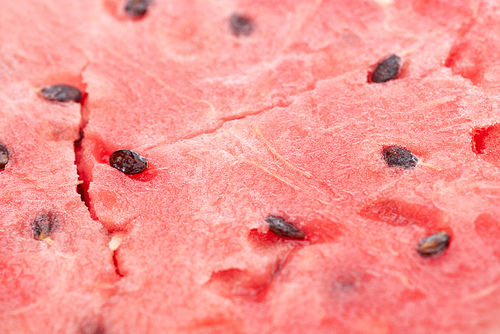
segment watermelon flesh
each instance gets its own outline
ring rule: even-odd
[[[5,170],[1,171],[0,209],[2,213],[0,230],[0,333],[96,333],[101,326],[101,310],[109,297],[114,293],[118,279],[109,247],[109,237],[103,225],[93,220],[75,188],[79,184],[75,160],[74,141],[78,139],[81,120],[81,105],[77,103],[54,103],[43,99],[35,92],[41,87],[61,83],[71,84],[84,91],[81,73],[88,61],[73,38],[82,35],[86,27],[80,26],[65,30],[60,29],[83,18],[75,3],[70,11],[74,16],[64,15],[64,7],[52,7],[57,3],[35,6],[29,0],[15,3],[1,2],[0,7],[3,16],[0,22],[1,37],[0,86],[1,141],[9,151],[10,158]],[[49,216],[52,224],[49,238],[36,239],[37,222],[43,225],[43,216]],[[40,26],[26,24],[36,18],[55,16],[53,20]],[[82,29],[80,34],[74,29]]]
[[[83,4],[54,1],[49,5],[25,0],[0,6],[6,17],[1,30],[16,32],[3,39],[1,57],[2,142],[10,149],[11,160],[1,175],[2,195],[0,333],[324,333],[495,333],[499,331],[499,165],[500,120],[494,75],[496,46],[493,32],[481,44],[477,38],[500,16],[497,6],[486,2],[368,1],[279,2],[173,1],[166,3],[154,2],[143,19],[128,19],[119,0],[93,1]],[[126,175],[108,165],[111,152],[125,147],[148,158],[149,168],[139,175]],[[54,103],[39,97],[33,89],[57,83],[72,84],[87,93],[83,103]],[[368,74],[380,60],[394,52],[405,60],[399,77],[381,85],[367,82]],[[437,257],[423,258],[415,250],[420,239],[442,230],[451,234],[450,247]],[[402,145],[419,158],[415,169],[390,168],[381,157],[386,145]],[[59,227],[51,234],[52,244],[33,238],[32,221],[46,209],[58,213]],[[304,241],[282,238],[269,231],[265,218],[273,214],[284,218],[306,234]],[[227,25],[233,12],[252,17],[255,27],[249,36],[235,36]],[[35,17],[40,26],[26,31],[23,27]],[[79,145],[73,146],[81,127],[84,137]],[[83,202],[75,188],[83,180]],[[32,31],[52,32],[37,35],[37,42],[30,38]]]
[[[478,328],[495,326],[497,311],[496,293],[481,297],[487,289],[497,289],[495,275],[478,278],[476,272],[486,267],[490,273],[498,268],[496,255],[484,253],[482,236],[473,231],[482,229],[475,221],[479,207],[465,205],[458,211],[457,193],[483,200],[492,189],[482,189],[481,184],[495,184],[498,174],[471,151],[468,118],[492,117],[496,110],[488,100],[461,116],[456,116],[457,105],[476,103],[469,91],[475,89],[464,81],[456,83],[445,71],[425,80],[415,80],[385,89],[378,115],[371,109],[366,124],[332,107],[356,78],[350,77],[347,84],[335,79],[323,83],[312,93],[304,95],[288,108],[276,109],[236,123],[227,123],[217,133],[143,151],[154,165],[168,167],[146,182],[122,176],[104,164],[95,168],[89,195],[99,202],[93,205],[101,222],[118,218],[132,229],[118,250],[118,263],[124,274],[122,291],[110,301],[111,322],[124,324],[120,331],[141,322],[141,315],[128,305],[141,297],[147,300],[145,314],[170,314],[169,321],[153,320],[157,331],[179,330],[184,323],[195,324],[189,330],[209,326],[215,331],[254,332],[257,323],[265,323],[270,330],[287,332],[299,327],[321,332],[337,328],[341,332],[369,332],[372,327],[381,327],[380,332],[411,332],[418,324],[444,331],[455,327],[467,333]],[[390,170],[380,162],[380,147],[388,143],[403,143],[433,168],[420,166],[412,171]],[[261,220],[271,213],[284,215],[308,235],[308,243],[280,242],[266,232]],[[414,249],[419,239],[440,230],[452,233],[452,246],[440,259],[421,259]],[[137,210],[146,203],[162,203],[166,196],[168,206],[151,205],[157,218],[151,223],[150,216],[126,217],[124,207],[137,203]],[[364,85],[351,100],[358,101],[360,114],[367,103],[363,96],[371,96],[380,87]],[[426,116],[430,110],[442,114],[455,114],[429,126]],[[122,181],[122,194],[109,198],[109,186]],[[409,87],[421,92],[422,100],[402,97]],[[407,114],[400,111],[407,105],[412,105],[413,122],[406,122]],[[371,118],[389,134],[379,138],[379,128],[369,128]],[[400,129],[402,124],[420,130],[421,137]],[[190,292],[179,291],[179,297],[171,294],[177,287],[188,285]],[[464,100],[451,100],[448,94],[458,92]],[[479,314],[470,314],[471,304],[481,308]],[[477,167],[464,177],[466,167],[473,164]],[[243,207],[233,205],[238,200],[248,204]],[[160,240],[171,240],[159,249]],[[487,207],[495,208],[494,197]],[[455,287],[446,293],[443,286]],[[177,317],[179,327],[171,327]],[[410,320],[394,323],[395,318]],[[363,81],[361,70],[356,80]],[[196,305],[204,305],[198,314]],[[439,139],[432,133],[443,133]],[[296,147],[290,145],[292,135]],[[488,210],[491,218],[497,214]]]
[[[80,104],[58,105],[41,100],[26,81],[16,81],[1,72],[2,87],[0,97],[2,122],[1,126],[2,142],[9,149],[10,160],[1,176],[1,199],[2,223],[0,229],[0,303],[1,333],[48,333],[77,332],[83,328],[99,326],[100,309],[115,289],[117,278],[113,264],[112,255],[109,251],[107,234],[102,225],[92,219],[75,190],[78,183],[73,143],[77,138],[80,121]],[[40,238],[35,238],[36,230],[44,230]],[[43,217],[50,217],[48,223]]]

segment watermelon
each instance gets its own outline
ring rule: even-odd
[[[0,3],[2,40],[0,47],[0,207],[0,333],[436,333],[500,333],[500,124],[498,82],[498,4],[484,0],[424,1],[399,0],[171,1],[127,0],[49,1],[20,0]]]

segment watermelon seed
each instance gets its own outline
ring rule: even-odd
[[[68,85],[55,85],[53,86],[43,87],[39,92],[41,96],[48,100],[52,101],[67,102],[72,101],[76,102],[80,102],[82,98],[82,94],[78,88]]]
[[[49,211],[50,212],[45,212],[38,215],[32,224],[32,230],[34,238],[46,241],[50,245],[52,244],[52,240],[50,238],[51,235],[56,228],[59,222],[58,216],[55,212]]]
[[[253,21],[250,17],[242,15],[236,14],[232,14],[229,20],[231,32],[236,36],[238,37],[243,36],[247,36],[251,35],[254,29],[254,25]]]
[[[392,145],[384,148],[382,152],[384,160],[389,167],[397,167],[409,169],[412,169],[416,167],[418,162],[418,158],[410,151],[405,148],[396,145]]]
[[[357,291],[361,285],[360,278],[349,273],[342,273],[335,279],[334,286],[336,294],[349,293]]]
[[[288,238],[297,239],[301,240],[305,238],[305,233],[283,219],[283,218],[271,215],[265,219],[266,222],[269,226],[269,230],[279,236]]]
[[[125,10],[128,15],[133,18],[139,18],[143,17],[146,13],[148,9],[150,3],[149,0],[128,0],[125,6]]]
[[[383,83],[390,80],[397,78],[400,72],[401,62],[401,58],[393,54],[381,61],[377,66],[373,72],[371,76],[371,82],[376,83]]]
[[[446,231],[441,231],[422,239],[419,242],[417,248],[418,253],[423,257],[432,257],[440,254],[449,247],[450,240],[450,236]]]
[[[9,154],[8,150],[4,145],[0,143],[0,170],[4,170],[9,161]]]
[[[97,323],[93,323],[87,324],[84,326],[80,328],[80,330],[79,334],[105,334],[106,332],[104,329],[104,328],[101,323],[102,322],[101,320]]]
[[[137,174],[141,173],[147,169],[148,165],[147,159],[133,151],[125,149],[121,149],[112,153],[110,157],[110,165],[125,174]]]

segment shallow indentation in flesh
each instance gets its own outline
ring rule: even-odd
[[[96,138],[93,138],[93,141],[92,154],[96,161],[100,163],[108,164],[109,162],[109,158],[111,154],[114,150],[110,148],[102,141]]]
[[[495,256],[500,260],[500,221],[496,219],[490,214],[486,213],[482,213],[475,219],[474,223],[474,227],[476,232],[481,239],[486,245],[491,246],[494,251]]]
[[[487,127],[477,128],[473,131],[472,140],[472,151],[480,157],[486,161],[491,163],[497,166],[500,166],[500,123],[498,123]]]
[[[271,248],[280,241],[280,237],[270,231],[262,232],[257,229],[251,229],[248,235],[248,240],[251,245],[258,250],[263,250]]]
[[[481,83],[484,78],[484,60],[482,57],[481,53],[473,52],[474,48],[474,45],[467,42],[460,42],[452,47],[444,64],[447,67],[451,68],[453,73],[471,81],[474,85]]]
[[[429,228],[440,225],[443,216],[441,211],[439,209],[419,204],[409,203],[401,200],[382,198],[383,199],[378,199],[366,205],[361,209],[359,214],[363,217],[373,220],[383,222],[395,226],[417,225]]]
[[[214,271],[211,276],[210,280],[205,285],[212,289],[222,296],[229,298],[237,297],[241,297],[254,300],[258,300],[264,297],[265,291],[271,280],[270,278],[263,275],[256,275],[246,270],[237,268],[231,268],[223,270]]]

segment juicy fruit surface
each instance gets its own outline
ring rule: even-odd
[[[79,328],[99,321],[99,313],[106,300],[114,289],[116,278],[111,256],[108,249],[106,233],[100,224],[92,220],[76,191],[77,179],[73,145],[80,121],[80,106],[76,104],[68,106],[54,105],[44,101],[33,90],[28,82],[16,82],[0,74],[0,79],[3,83],[0,98],[2,120],[0,130],[3,142],[9,152],[9,161],[0,175],[0,209],[2,213],[0,228],[0,333],[49,333],[78,332]]]
[[[85,57],[70,40],[75,29],[60,29],[61,25],[71,27],[70,22],[76,18],[63,15],[64,11],[56,3],[38,4],[28,1],[20,1],[15,4],[1,1],[0,8],[2,15],[0,28],[3,32],[0,50],[0,140],[9,152],[9,161],[0,174],[0,296],[0,333],[79,333],[83,330],[100,327],[100,311],[115,289],[116,275],[105,229],[91,218],[76,189],[78,183],[73,142],[77,139],[81,120],[81,105],[73,102],[67,104],[50,102],[37,93],[42,86],[48,86],[62,82],[83,89],[80,73],[86,62]],[[34,29],[29,23],[38,17],[51,17],[55,18]]]
[[[44,5],[25,0],[0,6],[9,19],[1,25],[27,38],[8,37],[0,48],[2,117],[0,142],[10,149],[10,161],[0,173],[3,218],[0,227],[0,279],[4,282],[0,302],[0,333],[39,333],[41,323],[46,333],[451,333],[498,333],[500,283],[499,132],[499,98],[494,77],[496,59],[485,54],[498,52],[495,33],[479,44],[477,37],[500,16],[497,6],[488,2],[368,1],[191,1],[151,2],[141,18],[128,18],[123,0],[96,0],[81,4],[59,0]],[[82,104],[45,101],[32,89],[57,84],[70,84],[85,92]],[[111,153],[121,149],[131,150],[147,159],[147,170],[128,176],[110,165]],[[369,82],[370,72],[391,53],[404,59],[398,77],[383,84]],[[61,213],[49,243],[32,237],[32,221],[45,210]],[[450,235],[449,247],[436,257],[424,258],[416,250],[421,240],[442,230]],[[270,230],[265,218],[279,216],[305,234],[304,240],[284,239]],[[401,147],[411,153],[412,168],[400,168],[384,160],[384,147]],[[251,20],[252,28],[235,35],[230,21],[235,13]],[[78,169],[90,214],[77,194]],[[24,28],[33,17],[40,17],[39,26]],[[45,37],[30,43],[32,30]],[[80,125],[84,137],[74,149]],[[473,78],[475,69],[485,69]]]
[[[485,194],[496,194],[495,190],[482,189],[481,184],[495,184],[499,172],[480,160],[470,149],[469,119],[496,114],[491,100],[473,107],[479,95],[472,95],[474,88],[463,81],[442,83],[452,77],[444,70],[426,79],[410,80],[387,89],[380,96],[384,108],[370,114],[378,119],[377,127],[371,127],[332,106],[357,77],[351,77],[347,83],[334,79],[320,84],[315,91],[304,95],[289,107],[265,112],[241,122],[229,123],[216,133],[168,146],[160,146],[143,152],[159,166],[167,167],[147,182],[121,178],[106,165],[94,168],[94,178],[89,190],[97,215],[104,224],[121,224],[129,232],[118,252],[118,259],[124,274],[123,289],[109,302],[110,320],[123,331],[141,321],[135,309],[129,307],[131,300],[142,297],[148,301],[144,312],[158,314],[153,326],[158,331],[182,328],[185,323],[195,324],[187,332],[207,327],[213,330],[256,332],[260,330],[286,332],[303,326],[321,333],[340,327],[339,332],[370,332],[373,326],[379,326],[381,332],[418,331],[418,326],[444,331],[451,327],[466,332],[482,326],[496,329],[498,260],[494,254],[484,252],[482,239],[474,231],[477,213],[485,211],[497,216],[496,199],[484,204]],[[413,171],[389,169],[382,161],[381,148],[387,142],[405,143],[426,162],[442,170],[420,166]],[[261,223],[269,212],[284,215],[307,235],[307,243],[284,242],[270,237]],[[453,242],[443,257],[429,260],[420,258],[416,251],[419,240],[442,229],[451,231]],[[352,98],[364,109],[374,86],[363,85]],[[134,204],[138,212],[144,204],[155,210],[153,223],[148,215],[130,216]],[[423,121],[430,111],[453,115],[430,124]],[[121,190],[125,195],[110,197],[108,183],[123,181]],[[425,96],[421,101],[409,96],[398,99],[409,87]],[[415,117],[411,123],[399,110],[409,104]],[[461,102],[470,106],[463,116],[454,114]],[[457,197],[468,196],[470,203],[459,210]],[[418,130],[419,136],[400,129],[401,123]],[[446,96],[459,92],[462,100],[449,100]],[[477,277],[479,268],[488,268],[488,275]],[[208,304],[198,312],[192,313],[193,306]],[[187,288],[175,296],[171,292],[180,286]],[[480,313],[470,312],[471,305],[479,305]],[[168,322],[162,321],[163,314],[173,315]],[[255,327],[258,322],[266,324],[266,329]],[[152,247],[138,251],[146,243]]]

